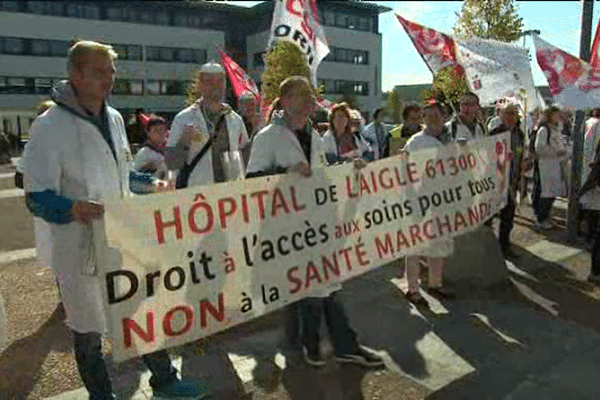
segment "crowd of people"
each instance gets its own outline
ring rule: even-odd
[[[294,173],[308,178],[315,167],[349,162],[359,169],[371,162],[403,153],[408,157],[420,149],[441,147],[449,143],[464,143],[508,131],[511,141],[510,184],[506,206],[500,212],[499,243],[505,257],[516,257],[509,241],[516,209],[527,190],[527,180],[533,180],[532,203],[540,230],[552,228],[550,213],[554,198],[567,195],[568,152],[564,136],[565,114],[555,106],[542,110],[539,120],[530,114],[531,124],[523,124],[520,107],[509,101],[498,101],[495,117],[485,122],[477,94],[468,91],[460,97],[458,111],[452,115],[448,106],[437,101],[406,104],[402,113],[403,123],[396,128],[384,123],[385,109],[379,108],[373,112],[372,122],[365,126],[360,115],[345,103],[334,104],[328,111],[328,124],[318,126],[312,121],[317,109],[316,91],[305,77],[293,76],[284,80],[265,120],[261,120],[253,96],[241,98],[237,112],[224,101],[226,75],[222,65],[212,62],[201,66],[194,84],[198,97],[169,123],[164,117],[137,112],[135,129],[127,134],[121,114],[106,103],[114,82],[116,53],[109,46],[89,41],[80,41],[71,47],[68,57],[68,79],[52,88],[52,100],[33,123],[20,170],[23,174],[28,209],[46,230],[35,233],[39,243],[45,244],[45,262],[52,267],[73,336],[75,356],[81,377],[93,400],[114,398],[111,382],[107,374],[101,338],[106,330],[99,279],[95,273],[97,261],[90,249],[93,244],[94,222],[102,218],[105,200],[127,196],[282,173]],[[383,366],[381,358],[361,346],[336,295],[341,284],[287,306],[285,323],[290,342],[297,335],[305,361],[312,366],[324,366],[325,360],[319,349],[319,326],[324,316],[337,361],[375,367]],[[453,251],[453,240],[445,240],[406,258],[407,300],[420,307],[428,303],[419,291],[420,267],[425,264],[429,271],[427,292],[442,300],[452,299],[453,293],[443,287],[443,268]],[[150,384],[156,396],[200,398],[211,391],[205,384],[180,380],[165,350],[141,357],[152,373]],[[600,112],[598,108],[586,125],[584,180],[600,180],[594,167],[600,138]],[[600,284],[600,240],[595,233],[595,218],[588,218],[590,238],[594,238],[591,280]],[[583,210],[594,216],[600,204],[600,190],[592,184],[582,197]],[[132,137],[144,142],[135,155],[129,150]]]

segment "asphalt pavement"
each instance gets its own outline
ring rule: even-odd
[[[559,228],[540,233],[532,230],[531,209],[525,205],[519,209],[512,238],[517,258],[508,263],[508,280],[491,288],[459,287],[456,300],[441,302],[447,313],[437,313],[408,304],[398,287],[403,268],[402,262],[395,262],[344,283],[344,288],[339,294],[362,344],[374,350],[384,358],[387,367],[381,370],[369,370],[357,366],[336,364],[331,357],[324,368],[316,369],[305,364],[298,352],[283,347],[282,312],[276,312],[208,338],[203,346],[191,344],[170,350],[183,377],[211,381],[215,399],[290,399],[296,400],[345,399],[600,399],[600,382],[596,378],[600,357],[600,289],[585,282],[589,267],[589,251],[582,245],[569,243],[563,230],[564,212],[559,202],[553,213]],[[21,195],[1,196],[11,189],[9,171],[2,167],[0,172],[0,293],[6,305],[8,346],[0,353],[0,399],[86,399],[87,395],[76,370],[70,336],[61,310],[56,308],[58,297],[51,271],[38,265],[31,257],[33,229]],[[109,363],[119,399],[151,399],[147,372],[138,359],[119,364]],[[325,339],[322,348],[330,353],[332,345]],[[21,257],[9,259],[6,254],[17,255]]]

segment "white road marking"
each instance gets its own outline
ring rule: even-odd
[[[2,252],[0,254],[0,264],[5,264],[20,260],[36,258],[36,248],[28,248],[30,249],[12,250],[14,251]]]
[[[20,197],[24,196],[24,190],[19,188],[13,188],[15,189],[10,189],[0,190],[0,198],[5,198]]]

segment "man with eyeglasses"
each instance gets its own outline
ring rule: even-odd
[[[454,116],[446,125],[450,137],[448,141],[465,142],[478,139],[482,137],[486,136],[486,128],[477,120],[477,115],[480,108],[479,99],[475,93],[467,91],[461,97],[459,101],[460,106],[459,113]]]

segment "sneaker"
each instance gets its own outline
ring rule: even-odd
[[[405,295],[405,297],[408,301],[416,306],[426,307],[430,306],[426,299],[422,297],[418,291],[416,292],[412,292],[408,291]]]
[[[588,282],[598,285],[600,285],[600,274],[590,274],[587,279]]]
[[[383,367],[384,365],[383,359],[360,346],[354,354],[350,354],[336,355],[336,360],[341,363],[353,363],[361,365],[368,367]]]
[[[211,389],[209,384],[205,382],[202,383],[194,381],[185,381],[177,380],[170,384],[158,389],[153,389],[154,398],[159,399],[179,400],[180,399],[192,399],[197,400],[206,399],[211,393]]]
[[[318,348],[315,350],[309,351],[309,349],[305,346],[303,346],[302,349],[303,353],[303,357],[306,363],[312,366],[319,367],[326,365],[326,361],[322,358],[318,350]]]

